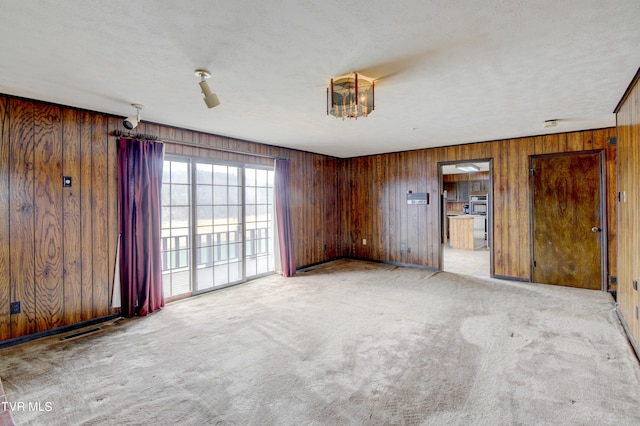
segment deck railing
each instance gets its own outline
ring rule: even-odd
[[[225,232],[202,233],[196,235],[197,261],[196,267],[200,268],[240,261],[242,254],[242,241],[239,237],[240,231],[227,231]],[[161,238],[162,261],[163,272],[172,272],[189,268],[190,247],[188,235],[164,237]],[[264,228],[246,229],[245,258],[254,258],[269,253],[269,228]]]

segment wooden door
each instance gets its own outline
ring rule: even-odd
[[[532,158],[532,194],[533,270],[532,277],[534,282],[561,285],[591,289],[603,289],[603,260],[605,255],[604,236],[606,229],[603,211],[602,159],[599,153]]]

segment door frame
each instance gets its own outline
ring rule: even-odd
[[[493,232],[494,228],[493,209],[494,204],[493,199],[494,167],[493,157],[469,159],[450,161],[442,161],[437,163],[438,169],[438,213],[439,235],[438,240],[441,241],[443,223],[442,212],[442,197],[444,189],[442,166],[447,165],[455,165],[463,162],[468,163],[489,163],[489,185],[487,209],[487,236],[490,252],[490,277],[495,278],[494,267],[494,237]],[[438,270],[443,272],[444,260],[444,253],[443,242],[439,243],[439,253]]]
[[[599,166],[598,165],[599,176],[600,192],[599,209],[601,221],[600,242],[601,252],[600,256],[601,268],[601,291],[608,291],[608,228],[606,182],[606,153],[604,149],[596,150],[530,155],[529,158],[529,222],[530,244],[530,272],[531,282],[534,282],[534,219],[534,172],[533,163],[535,159],[553,158],[570,157],[590,155],[597,155]]]

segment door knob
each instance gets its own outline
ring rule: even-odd
[[[601,228],[597,227],[592,227],[591,230],[592,232],[596,233],[601,231]]]

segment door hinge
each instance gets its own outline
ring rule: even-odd
[[[531,176],[534,176],[535,174],[535,169],[533,168],[531,168],[530,171]]]
[[[611,145],[617,145],[617,137],[612,137],[608,139],[608,144]]]

